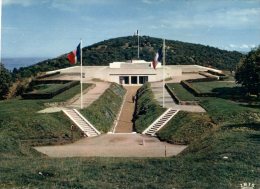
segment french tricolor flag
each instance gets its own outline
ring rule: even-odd
[[[160,62],[161,62],[163,57],[162,46],[155,55],[154,59],[152,63],[154,69],[156,69],[156,67],[159,61]]]
[[[77,46],[76,50],[75,50],[71,52],[67,55],[67,58],[71,64],[76,64],[79,60],[80,62],[81,52],[81,43]]]

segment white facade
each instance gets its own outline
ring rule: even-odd
[[[147,62],[143,60],[133,60],[126,62],[114,62],[109,64],[109,66],[83,66],[83,73],[85,80],[98,79],[111,82],[114,82],[125,85],[141,85],[146,82],[152,82],[159,81],[164,79],[177,77],[182,76],[183,73],[188,72],[193,72],[206,71],[210,69],[205,67],[194,65],[170,65],[162,66],[160,62],[155,69],[151,66],[151,62]],[[53,72],[60,71],[61,74],[72,75],[80,75],[80,66],[71,67],[54,71]]]

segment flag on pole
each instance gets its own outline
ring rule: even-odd
[[[75,50],[71,52],[67,55],[67,58],[71,64],[76,64],[79,60],[80,62],[81,54],[81,44],[79,44],[76,49],[77,50]]]
[[[160,62],[161,62],[163,57],[162,46],[155,55],[154,60],[152,62],[153,68],[156,69],[156,67],[159,61]]]

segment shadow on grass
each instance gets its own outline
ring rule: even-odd
[[[260,131],[260,123],[245,123],[247,124],[242,124],[230,125],[226,126],[223,128],[224,130],[233,129],[239,128],[243,129],[241,128],[246,128],[251,130]]]
[[[214,92],[215,92],[219,94],[220,95],[226,96],[227,95],[236,95],[240,96],[246,93],[245,89],[242,87],[218,87],[220,88],[215,88],[211,91]]]
[[[218,88],[214,88],[212,91],[212,92],[217,93],[217,97],[225,99],[227,99],[244,103],[249,103],[249,105],[246,104],[242,105],[242,106],[254,108],[259,108],[260,106],[259,99],[257,99],[257,97],[247,95],[245,88],[241,87],[220,87]]]
[[[250,138],[251,141],[259,143],[260,141],[260,134],[250,134],[249,138]]]

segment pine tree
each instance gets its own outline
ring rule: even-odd
[[[260,45],[258,48],[253,50],[249,52],[247,56],[241,60],[239,65],[237,69],[235,77],[237,82],[243,85],[249,94],[257,95],[259,98],[260,92]]]
[[[0,100],[5,99],[5,97],[8,92],[10,85],[11,87],[12,80],[12,76],[10,72],[6,69],[2,63],[0,63]]]

